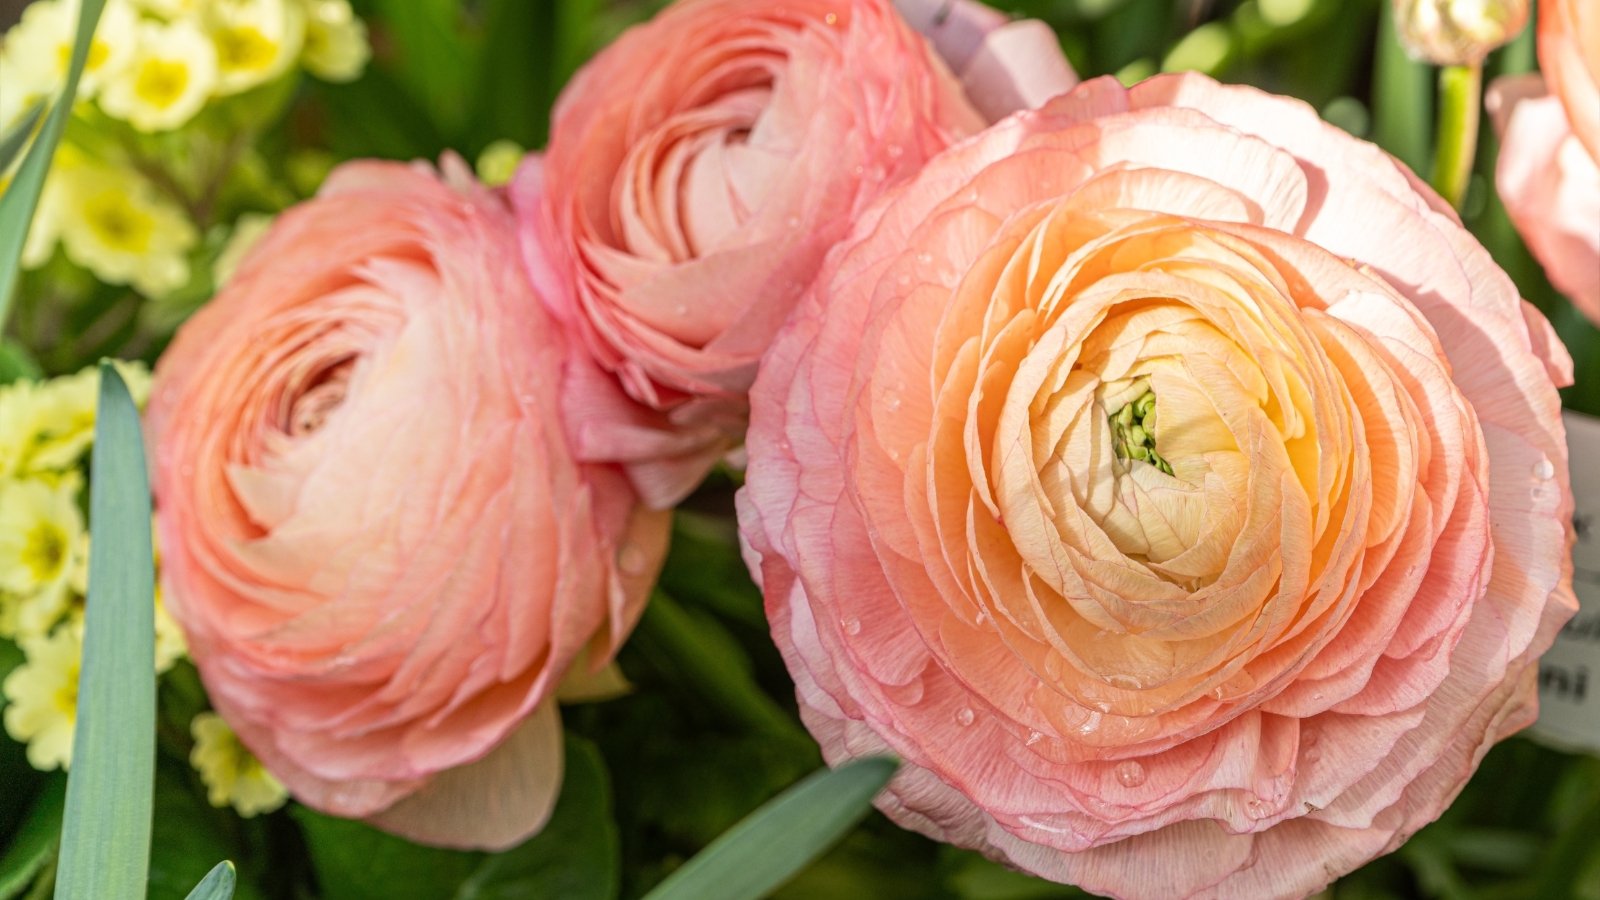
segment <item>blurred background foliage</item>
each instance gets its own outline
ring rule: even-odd
[[[567,788],[550,829],[526,845],[496,857],[426,849],[295,806],[249,820],[209,806],[196,774],[184,763],[193,744],[187,725],[206,703],[193,669],[185,660],[162,680],[151,897],[180,897],[221,857],[238,862],[241,898],[636,897],[749,811],[821,763],[816,749],[795,717],[791,683],[766,632],[760,597],[739,560],[732,522],[733,479],[723,477],[700,491],[677,517],[674,548],[660,590],[620,662],[636,689],[621,699],[563,710],[569,727]],[[340,85],[295,76],[254,96],[251,116],[220,127],[236,136],[208,149],[206,203],[185,205],[202,237],[191,249],[191,282],[157,299],[102,283],[58,254],[25,277],[0,359],[0,379],[74,371],[104,355],[153,361],[177,323],[213,291],[212,268],[244,214],[273,213],[313,192],[331,166],[355,156],[434,159],[451,148],[472,161],[498,141],[536,149],[546,140],[550,108],[567,77],[621,31],[665,5],[665,0],[351,0],[368,27],[374,55],[361,78]],[[1385,23],[1387,0],[992,0],[994,6],[1051,23],[1081,76],[1113,75],[1130,82],[1162,70],[1190,69],[1302,98],[1335,124],[1379,143],[1424,174],[1432,152],[1434,71],[1403,56]],[[1397,852],[1343,879],[1326,894],[1338,898],[1600,898],[1600,758],[1560,753],[1519,736],[1492,751],[1456,805]],[[781,891],[779,897],[978,898],[993,900],[1084,896],[900,830],[876,814],[837,849]],[[1600,415],[1600,333],[1552,289],[1512,229],[1491,188],[1495,140],[1486,127],[1462,215],[1529,299],[1549,315],[1578,362],[1578,384],[1564,395],[1569,407]],[[0,736],[0,898],[39,896],[60,812],[62,774],[33,771],[20,744]],[[1489,59],[1485,77],[1534,68],[1531,35],[1525,34]],[[23,659],[14,644],[0,639],[0,678]],[[0,0],[0,28],[11,25],[24,3]]]

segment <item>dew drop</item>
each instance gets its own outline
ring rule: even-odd
[[[887,410],[891,412],[898,411],[902,405],[902,400],[898,394],[891,392],[884,396],[884,405]]]
[[[965,727],[972,725],[975,720],[975,714],[973,710],[969,708],[964,707],[955,714],[955,720],[960,726]]]
[[[1028,735],[1025,741],[1025,746],[1032,746],[1040,742],[1044,735],[1039,731],[1035,730],[1031,730]]]
[[[678,304],[674,309],[675,315],[681,318],[687,317],[689,313],[689,308],[687,304]]]
[[[985,610],[981,610],[975,615],[974,624],[979,627],[986,626],[990,620],[989,614]]]
[[[897,281],[902,287],[911,285],[912,280],[911,275],[903,273],[898,276]]]
[[[1136,676],[1119,674],[1106,675],[1106,681],[1113,686],[1127,690],[1136,691],[1144,689],[1144,681]]]
[[[1245,810],[1247,815],[1252,819],[1257,820],[1267,817],[1271,811],[1269,806],[1259,798],[1254,798],[1247,802]]]
[[[786,439],[784,439],[779,441],[777,446],[780,452],[787,453],[791,450],[791,443]]]
[[[901,159],[904,155],[905,151],[902,146],[896,144],[886,147],[886,154],[892,159]]]
[[[861,630],[861,623],[859,619],[855,617],[846,617],[841,620],[841,627],[846,634],[853,636],[859,634]]]
[[[919,264],[926,266],[932,263],[934,258],[932,254],[925,252],[921,252],[917,254],[916,259]]]
[[[1533,470],[1534,477],[1541,481],[1545,481],[1554,477],[1555,471],[1555,466],[1548,458],[1544,458],[1534,465]]]
[[[799,229],[802,224],[802,219],[798,216],[792,216],[787,220],[787,224],[790,229]]]
[[[1113,771],[1116,779],[1123,787],[1132,788],[1140,786],[1145,782],[1147,775],[1145,767],[1136,760],[1124,760],[1116,765]]]

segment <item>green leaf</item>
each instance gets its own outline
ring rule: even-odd
[[[9,384],[20,379],[37,379],[43,376],[42,369],[26,348],[14,340],[7,338],[0,341],[0,385]]]
[[[659,589],[655,591],[633,639],[658,667],[673,673],[677,680],[697,691],[706,703],[713,705],[727,717],[753,730],[779,738],[805,740],[804,734],[790,716],[754,681],[747,656],[734,638],[714,619],[683,607]]]
[[[421,100],[435,122],[446,135],[454,135],[468,111],[461,99],[467,95],[471,70],[471,49],[465,39],[460,19],[461,5],[457,0],[376,0],[377,19],[391,31],[397,51],[399,78],[413,96]],[[372,116],[374,111],[366,110],[363,115]]]
[[[568,734],[563,788],[550,822],[538,835],[511,851],[488,857],[474,874],[456,890],[455,900],[514,900],[518,898],[545,897],[567,900],[612,900],[620,891],[620,841],[613,816],[610,784],[602,758],[592,743]]]
[[[303,827],[322,895],[347,900],[496,900],[525,897],[558,897],[568,900],[612,900],[619,890],[620,842],[611,813],[610,787],[604,764],[591,743],[568,734],[563,790],[550,820],[542,831],[519,846],[495,855],[421,847],[358,822],[329,817],[300,806],[292,814]]]
[[[0,174],[8,169],[27,144],[44,113],[45,105],[42,100],[37,102],[16,124],[9,133],[0,136]]]
[[[1391,11],[1386,9],[1381,13],[1373,86],[1373,141],[1416,171],[1424,171],[1431,154],[1430,130],[1433,113],[1433,81],[1430,67],[1409,57],[1400,43]]]
[[[56,897],[60,900],[137,900],[144,897],[150,854],[154,776],[155,674],[154,669],[154,588],[150,494],[137,409],[115,367],[103,362],[91,470],[90,522],[95,538],[89,561],[89,588],[72,769],[69,776]]]
[[[10,900],[21,895],[30,886],[49,863],[56,849],[65,798],[65,780],[58,777],[49,782],[11,842],[0,862],[0,900]]]
[[[252,862],[260,865],[241,835],[241,821],[231,808],[217,809],[208,804],[182,751],[158,754],[153,806],[152,846],[147,885],[147,900],[180,900],[192,894],[193,887],[213,870],[218,859],[241,860],[249,874]],[[158,703],[161,715],[171,722],[172,710],[165,708],[172,693],[165,689],[172,672],[163,677]],[[240,899],[258,896],[249,882],[236,881],[234,890]],[[188,718],[180,726],[187,732]]]
[[[471,121],[474,153],[495,139],[508,138],[528,148],[543,145],[548,129],[550,107],[554,100],[556,59],[554,49],[557,18],[568,15],[568,6],[581,6],[590,0],[566,0],[562,3],[529,3],[524,0],[488,0],[484,4],[484,45],[477,55]]]
[[[188,895],[188,900],[229,900],[233,897],[236,880],[236,873],[232,863],[225,860],[215,866],[197,886]]]
[[[92,36],[106,0],[83,0],[65,84],[60,99],[51,110],[10,185],[0,197],[0,330],[4,330],[29,225],[33,217],[54,152],[67,123],[88,54]]]
[[[872,758],[854,761],[834,770],[817,772],[749,816],[674,873],[647,896],[647,900],[758,900],[785,882],[840,839],[869,812],[872,798],[888,783],[899,764],[892,759]]]

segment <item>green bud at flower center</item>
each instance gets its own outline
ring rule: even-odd
[[[1168,475],[1174,474],[1172,467],[1156,450],[1156,436],[1152,419],[1156,401],[1155,393],[1147,391],[1140,397],[1109,416],[1114,451],[1118,457],[1149,463]]]

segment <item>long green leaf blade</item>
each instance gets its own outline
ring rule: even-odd
[[[236,873],[233,864],[225,860],[213,868],[207,875],[187,896],[187,900],[231,900],[235,891]]]
[[[90,522],[94,536],[89,563],[89,588],[72,769],[69,774],[56,900],[137,900],[145,895],[151,839],[154,772],[155,683],[154,662],[154,571],[151,532],[151,503],[138,412],[124,382],[111,364],[102,363],[91,477]]]
[[[867,814],[872,799],[888,783],[899,764],[890,758],[870,758],[852,762],[837,769],[815,773],[748,816],[661,883],[645,900],[759,900],[788,880],[835,843]]]
[[[75,40],[65,83],[60,99],[54,104],[37,138],[30,148],[10,185],[0,197],[0,330],[4,329],[9,314],[11,298],[19,272],[19,264],[29,225],[36,209],[46,175],[71,112],[79,81],[87,60],[93,34],[106,0],[82,0]]]
[[[10,132],[0,137],[0,174],[8,169],[27,144],[44,113],[44,105],[42,101],[34,104],[32,108],[15,124]]]

